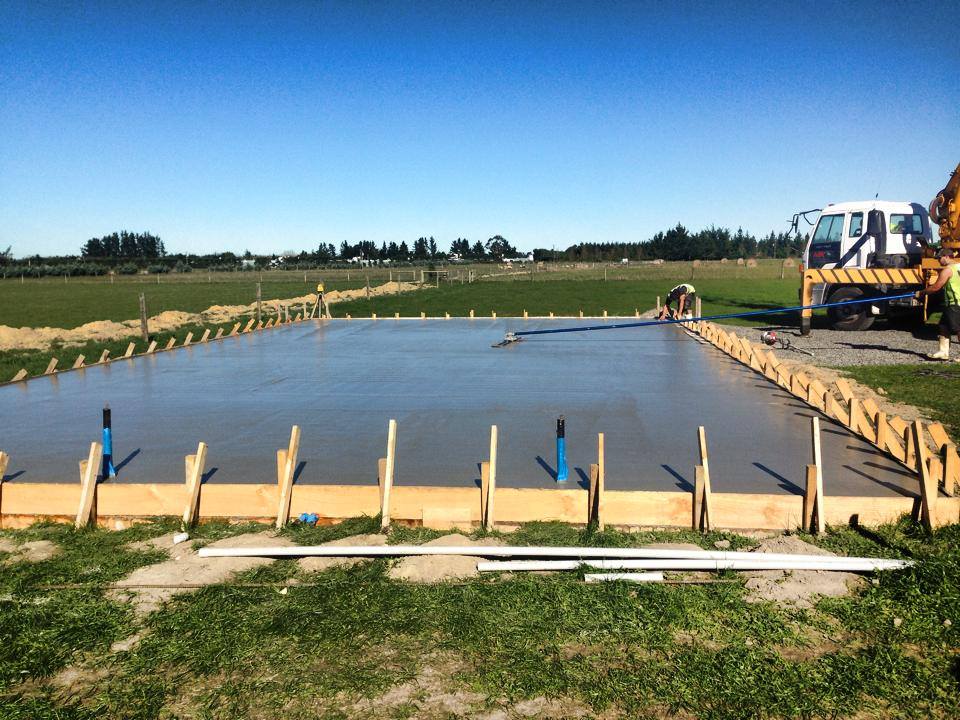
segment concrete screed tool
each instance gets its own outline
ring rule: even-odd
[[[645,327],[755,316],[787,313],[811,309],[818,309],[907,298],[915,294],[911,292],[895,295],[856,299],[837,302],[785,307],[777,309],[770,309],[695,317],[597,325],[507,332],[503,340],[490,346],[496,349],[521,342],[527,336],[590,331]]]

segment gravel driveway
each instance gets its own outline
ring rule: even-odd
[[[790,343],[790,349],[782,349],[779,343],[772,348],[780,358],[817,365],[830,366],[913,364],[936,365],[941,363],[927,359],[926,354],[938,351],[936,327],[931,325],[907,328],[878,322],[873,329],[864,331],[838,331],[825,327],[815,327],[809,336],[802,337],[797,326],[759,325],[752,328],[740,327],[728,327],[753,342],[759,343],[761,333],[766,330],[774,330],[781,339]],[[960,358],[960,347],[954,337],[951,347],[951,359]]]

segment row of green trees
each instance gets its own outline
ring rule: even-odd
[[[733,233],[728,229],[712,227],[692,234],[681,224],[664,232],[659,232],[647,241],[632,243],[581,243],[560,251],[541,249],[535,250],[535,259],[582,262],[618,261],[624,259],[639,261],[661,259],[669,261],[710,260],[745,257],[784,258],[801,254],[806,243],[806,236],[770,232],[766,237],[759,238],[740,229]]]
[[[314,251],[304,251],[294,256],[256,256],[247,250],[242,256],[229,252],[205,255],[167,254],[161,239],[153,234],[124,231],[86,241],[81,258],[69,256],[53,258],[37,257],[16,261],[9,250],[0,253],[0,277],[24,277],[99,275],[112,271],[120,274],[188,272],[195,268],[216,271],[278,267],[304,269],[346,264],[360,260],[366,263],[424,263],[453,259],[476,261],[498,260],[517,255],[517,250],[500,234],[482,242],[459,237],[451,243],[448,253],[441,251],[435,237],[420,237],[409,246],[406,242],[376,243],[368,241],[352,244],[345,241],[337,248],[332,244],[322,244]],[[539,261],[592,262],[615,262],[625,259],[639,261],[659,259],[680,260],[756,257],[782,258],[801,254],[806,241],[804,236],[772,232],[761,239],[745,231],[711,227],[694,233],[679,224],[644,241],[632,243],[580,243],[561,250],[536,249],[533,257]]]
[[[124,230],[97,238],[91,238],[84,245],[82,249],[82,257],[87,258],[133,259],[141,260],[161,258],[167,253],[161,238],[148,232],[134,233]]]

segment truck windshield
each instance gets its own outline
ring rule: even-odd
[[[844,217],[843,213],[836,215],[827,215],[821,216],[812,240],[813,245],[837,242],[841,241]]]

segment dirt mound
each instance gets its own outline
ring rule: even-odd
[[[364,562],[368,562],[371,558],[355,557],[321,557],[314,556],[300,558],[297,564],[306,572],[319,572],[334,567],[349,567]],[[329,546],[382,546],[386,544],[386,536],[379,534],[361,534],[332,541],[322,544]]]
[[[434,583],[448,580],[465,579],[478,576],[477,565],[478,557],[452,555],[454,556],[419,556],[405,557],[394,564],[389,573],[390,579],[419,583]],[[425,546],[480,546],[503,545],[502,541],[490,538],[474,541],[460,534],[450,534],[425,543]]]
[[[139,333],[140,319],[122,321],[95,321],[70,329],[43,327],[39,328],[0,326],[0,350],[45,349],[56,343],[69,347],[83,344],[89,341],[104,342],[125,338]],[[186,325],[207,324],[223,324],[256,313],[256,302],[248,305],[215,305],[199,313],[192,313],[176,310],[165,311],[147,319],[150,333],[169,332]],[[261,309],[264,321],[276,316],[277,306],[288,308],[291,318],[302,311],[305,303],[309,311],[316,302],[316,293],[287,299],[274,298],[262,300]],[[421,289],[421,284],[389,282],[369,289],[369,296],[374,297]],[[335,291],[325,294],[325,302],[332,304],[367,297],[367,288],[344,291]]]
[[[785,571],[775,570],[743,573],[747,577],[746,586],[747,594],[746,599],[750,602],[773,602],[787,608],[811,608],[819,597],[840,597],[848,595],[865,581],[859,575],[852,573],[828,571]],[[794,536],[779,536],[761,542],[753,551],[759,553],[781,553],[831,556],[835,554],[816,546],[805,542]]]
[[[159,587],[131,587],[127,589],[111,590],[109,594],[112,598],[131,602],[137,615],[143,616],[158,609],[167,601],[176,595],[196,591],[196,587],[181,587],[185,585],[209,585],[224,582],[237,573],[273,563],[273,559],[249,557],[229,558],[218,557],[204,558],[198,556],[189,543],[183,543],[173,547],[170,560],[139,568],[122,580],[118,584],[163,586]],[[210,544],[208,547],[232,547],[289,546],[294,544],[285,538],[274,536],[273,532],[265,531],[227,538]]]

